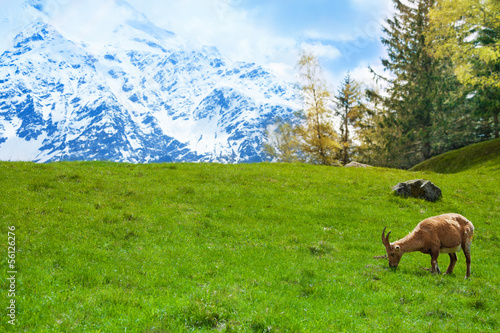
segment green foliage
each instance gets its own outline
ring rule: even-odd
[[[391,121],[392,117],[389,111],[383,107],[383,100],[380,91],[373,91],[368,89],[366,92],[365,111],[362,118],[358,122],[358,138],[360,143],[355,152],[359,160],[371,165],[384,166],[399,165],[398,160],[401,155],[399,152],[401,148],[396,140],[401,134]]]
[[[429,45],[440,44],[440,38],[430,32],[431,26],[429,12],[437,2],[433,0],[413,0],[407,1],[393,0],[396,11],[393,17],[388,19],[383,29],[385,34],[381,41],[387,48],[387,58],[382,61],[386,71],[390,73],[389,77],[375,76],[380,80],[386,80],[387,90],[380,92],[371,90],[367,91],[368,102],[366,104],[369,110],[360,122],[361,145],[359,154],[362,162],[374,165],[407,168],[444,152],[466,146],[473,143],[498,137],[498,102],[500,95],[496,89],[465,86],[461,84],[454,73],[455,63],[451,54],[443,53],[439,58]],[[440,1],[438,7],[445,3]]]
[[[434,55],[438,57],[451,58],[455,65],[455,72],[460,81],[467,85],[478,86],[485,88],[490,88],[500,89],[500,49],[499,45],[500,39],[500,3],[496,0],[442,0],[430,11],[430,28],[427,33],[429,37],[429,44]]]
[[[454,65],[454,71],[458,79],[465,85],[475,90],[476,114],[487,120],[493,119],[492,129],[487,130],[485,134],[488,139],[491,131],[495,138],[499,138],[500,92],[500,2],[493,0],[446,0],[440,2],[429,12],[430,20],[430,26],[427,32],[429,49],[433,55],[439,58],[450,58]]]
[[[96,162],[39,164],[0,162],[0,228],[3,232],[2,251],[6,259],[7,226],[16,226],[16,280],[17,327],[11,327],[3,314],[0,331],[37,332],[284,332],[366,331],[411,332],[445,331],[492,332],[500,330],[497,314],[500,304],[500,261],[499,257],[500,213],[498,167],[476,168],[455,174],[420,173],[378,168],[335,168],[302,164],[253,164],[241,165],[197,164],[158,164],[138,165]],[[379,239],[383,227],[388,226],[394,239],[403,237],[423,218],[447,212],[461,213],[474,222],[476,233],[472,247],[472,279],[465,281],[465,266],[462,254],[452,276],[432,275],[420,267],[430,267],[430,257],[420,253],[405,254],[397,270],[390,270],[386,261],[373,258],[386,252]],[[390,188],[398,182],[415,178],[427,178],[442,188],[444,197],[436,203],[394,196]],[[6,283],[2,283],[0,307],[7,308]],[[0,269],[7,274],[7,259],[1,260]],[[449,257],[441,255],[439,262],[446,267]]]
[[[407,4],[399,0],[394,0],[396,12],[393,18],[387,20],[387,24],[383,29],[385,35],[382,39],[382,43],[386,46],[388,57],[382,60],[385,70],[392,74],[392,78],[388,79],[389,86],[387,90],[387,96],[379,96],[383,107],[387,111],[384,116],[382,126],[378,126],[381,136],[386,144],[396,144],[398,149],[388,150],[388,154],[393,155],[389,158],[395,162],[390,166],[409,167],[432,156],[432,143],[433,115],[446,111],[435,102],[442,88],[443,77],[441,64],[433,59],[426,50],[425,32],[428,25],[427,13],[434,0],[414,0]]]
[[[422,171],[427,170],[440,173],[453,173],[460,172],[480,166],[485,167],[491,167],[491,171],[497,171],[500,164],[500,139],[496,139],[476,144],[456,150],[448,152],[444,154],[436,156],[411,168],[412,171]]]

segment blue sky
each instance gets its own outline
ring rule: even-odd
[[[312,51],[319,57],[325,71],[325,77],[332,87],[335,88],[349,70],[359,81],[368,81],[371,76],[367,69],[368,65],[381,70],[380,59],[384,54],[384,49],[380,42],[381,24],[392,12],[392,0],[386,0],[170,0],[166,1],[148,0],[127,0],[135,7],[143,12],[156,24],[195,42],[218,47],[222,53],[234,60],[257,62],[280,73],[289,79],[293,79],[295,72],[295,64],[301,49]]]

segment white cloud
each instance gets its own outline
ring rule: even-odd
[[[385,22],[386,19],[392,17],[395,11],[392,0],[349,0],[352,6],[365,17],[364,23],[360,24],[356,27],[357,36],[368,37],[372,37],[380,34],[381,27]]]
[[[349,0],[349,1],[354,7],[360,11],[371,11],[376,10],[383,11],[392,12],[394,7],[393,2],[392,0]]]
[[[312,40],[318,40],[336,42],[348,42],[356,40],[357,35],[356,33],[352,33],[340,32],[334,33],[309,29],[303,32],[302,34],[304,38]]]
[[[380,55],[366,52],[379,37],[381,22],[392,13],[392,0],[349,0],[350,9],[342,9],[355,11],[356,22],[343,23],[346,16],[352,17],[353,13],[333,12],[326,21],[316,22],[309,19],[299,20],[303,13],[291,10],[291,18],[273,14],[272,9],[278,12],[287,6],[298,6],[296,2],[278,2],[268,5],[249,4],[240,0],[125,0],[139,11],[144,13],[157,26],[174,32],[180,37],[197,44],[215,46],[226,56],[235,61],[244,61],[258,63],[293,82],[296,74],[295,67],[301,47],[314,53],[329,67],[324,67],[326,80],[336,84],[338,76],[346,62],[341,59],[362,58],[367,63],[377,60]],[[117,13],[113,6],[114,0],[46,0],[49,5],[46,9],[51,15],[56,28],[63,27],[76,36],[91,36],[104,41],[109,37],[106,31],[128,15],[126,10]],[[314,6],[323,6],[320,1]],[[115,0],[119,3],[124,0]]]
[[[366,51],[366,46],[380,36],[380,23],[385,17],[384,4],[391,3],[391,0],[349,0],[354,8],[364,18],[361,23],[345,25],[345,29],[335,30],[313,25],[297,22],[295,32],[291,32],[289,27],[279,26],[279,22],[270,20],[273,16],[267,16],[262,8],[243,6],[242,0],[171,0],[167,1],[145,0],[127,0],[131,5],[144,14],[157,25],[165,29],[172,31],[182,38],[197,44],[215,46],[226,56],[235,61],[255,62],[262,65],[288,80],[293,80],[296,74],[295,67],[301,48],[311,51],[323,61],[331,65],[341,57],[349,58],[353,54],[359,54]],[[71,4],[72,11],[84,13],[74,26],[79,31],[94,33],[99,30],[98,20],[104,25],[103,14],[110,23],[114,20],[105,5],[111,0],[103,0],[99,6],[87,6],[88,10],[77,0],[56,0]],[[324,67],[327,79],[334,78],[330,68]],[[78,15],[66,15],[58,19],[67,21]],[[100,0],[86,0],[95,2]]]
[[[325,60],[332,60],[338,58],[342,55],[340,51],[336,48],[330,45],[325,45],[321,43],[317,42],[318,43],[302,43],[300,48],[312,54],[321,59],[322,58]]]
[[[50,22],[58,29],[60,29],[71,38],[107,44],[111,38],[114,27],[130,15],[130,11],[125,7],[115,5],[114,1],[108,0],[86,0],[85,2],[72,0],[73,1],[60,1],[66,3],[52,9]]]
[[[129,2],[139,10],[144,12],[154,23],[166,29],[174,32],[180,36],[198,44],[214,45],[225,55],[231,59],[237,61],[255,62],[264,65],[274,64],[269,67],[279,68],[281,73],[295,63],[298,55],[296,39],[291,36],[284,36],[259,23],[256,14],[237,5],[238,0],[216,0],[212,1],[198,0],[162,1],[129,0]]]
[[[294,66],[291,65],[286,63],[280,62],[276,63],[270,63],[265,66],[266,68],[275,74],[291,82],[295,81],[296,79],[294,72],[295,71]]]
[[[368,88],[377,90],[382,91],[387,88],[387,83],[381,80],[377,81],[374,76],[371,72],[367,63],[362,63],[357,67],[349,71],[351,78],[355,80],[360,85],[363,90]],[[333,81],[329,81],[335,83],[331,89],[336,92],[340,86],[344,79],[347,74],[347,70],[339,76],[333,77]],[[377,74],[381,75],[385,75],[384,68],[382,64],[375,64],[377,65],[370,66]]]
[[[350,72],[352,78],[358,82],[364,88],[374,88],[377,86],[377,82],[375,80],[374,76],[370,71],[367,64],[363,64]],[[377,65],[372,68],[378,73],[381,74],[383,71],[383,67]]]

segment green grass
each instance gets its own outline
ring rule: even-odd
[[[0,330],[20,332],[414,332],[494,332],[500,330],[500,225],[500,173],[490,168],[480,168],[452,175],[373,168],[339,168],[292,164],[258,164],[236,165],[202,164],[160,164],[138,165],[94,162],[81,162],[44,164],[22,163],[0,163],[0,236],[2,247],[0,308],[7,309],[7,227],[16,226],[16,328],[7,323],[6,310],[2,310]],[[432,275],[421,267],[430,267],[430,256],[419,253],[405,254],[397,270],[389,270],[387,261],[373,258],[386,253],[380,237],[384,225],[391,231],[392,240],[403,237],[423,218],[447,212],[462,213],[475,224],[476,233],[472,247],[472,279],[465,280],[465,261],[462,253],[452,276]],[[443,190],[443,198],[435,203],[394,196],[390,188],[399,182],[416,178],[430,179]],[[445,270],[449,261],[448,256],[440,256],[441,269]]]
[[[455,173],[480,167],[489,169],[498,172],[500,163],[500,139],[495,139],[468,146],[457,150],[451,151],[441,155],[436,156],[417,165],[410,169],[413,171],[422,171],[427,170],[439,173]]]

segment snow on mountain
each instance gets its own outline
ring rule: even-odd
[[[64,160],[108,160],[140,163],[170,161],[205,161],[229,163],[261,161],[264,129],[278,116],[287,120],[299,106],[293,86],[255,64],[232,61],[226,58],[214,47],[192,45],[175,34],[157,27],[123,0],[107,1],[121,14],[99,38],[90,38],[88,34],[69,28],[59,21],[52,25],[47,14],[47,0],[27,0],[22,7],[27,10],[38,10],[35,20],[24,26],[11,42],[11,46],[0,57],[0,160],[27,160],[41,162]]]

